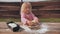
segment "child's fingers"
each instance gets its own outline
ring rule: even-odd
[[[27,26],[31,26],[33,23],[30,21],[29,20],[26,24]]]

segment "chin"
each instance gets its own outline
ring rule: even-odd
[[[9,29],[10,29],[14,32],[22,31],[22,29],[19,25],[12,21],[8,22],[7,21],[7,25]]]

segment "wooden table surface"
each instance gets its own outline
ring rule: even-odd
[[[41,24],[41,28],[39,32],[32,32],[32,31],[28,32],[27,31],[22,31],[22,32],[13,32],[10,29],[8,29],[8,27],[7,27],[6,23],[3,22],[0,23],[0,34],[60,34],[60,23],[43,23]],[[16,23],[20,24],[19,22]],[[34,31],[36,31],[35,29]],[[42,31],[41,30],[42,29]],[[42,33],[41,33],[42,32]]]

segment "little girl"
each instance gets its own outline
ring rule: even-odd
[[[21,7],[21,22],[24,24],[22,25],[33,26],[39,23],[39,21],[37,17],[32,13],[32,7],[30,3],[28,2],[24,2]]]

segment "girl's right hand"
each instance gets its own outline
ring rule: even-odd
[[[32,26],[34,24],[30,21],[26,21],[28,22],[26,23],[28,26]]]

